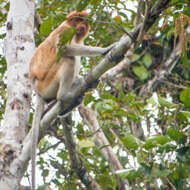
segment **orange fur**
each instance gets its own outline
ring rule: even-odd
[[[76,61],[72,58],[67,57],[63,57],[59,62],[56,62],[57,58],[57,47],[60,38],[63,31],[70,27],[76,27],[77,31],[70,44],[74,43],[81,44],[87,36],[89,32],[90,27],[88,23],[85,19],[88,15],[87,11],[78,12],[74,11],[67,16],[67,20],[65,21],[48,36],[43,43],[41,43],[35,52],[30,64],[30,68],[29,77],[32,81],[35,81],[35,86],[40,95],[45,99],[56,99],[57,92],[59,89],[59,83],[62,77],[60,73],[59,75],[60,70],[63,70],[62,75],[66,72],[61,68],[65,66],[65,62],[69,62],[71,66],[70,71],[74,72],[75,63]],[[46,93],[46,91],[50,91],[52,85],[54,85],[53,90],[55,92],[51,92],[49,97]],[[71,74],[69,78],[73,81],[74,74]],[[69,69],[64,69],[68,72]]]

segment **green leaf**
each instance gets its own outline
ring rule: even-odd
[[[159,144],[159,148],[157,152],[161,153],[161,155],[164,151],[165,153],[168,152],[175,150],[176,150],[176,146],[170,143],[166,143],[168,144],[160,145]]]
[[[184,133],[171,128],[170,127],[167,131],[167,135],[173,140],[174,140],[180,144],[182,144],[186,142],[186,139],[187,137]]]
[[[122,137],[122,141],[125,147],[129,148],[127,149],[137,150],[140,144],[141,144],[140,140],[135,137],[135,136],[131,134],[127,134],[123,139]]]
[[[157,104],[157,103],[153,97],[149,98],[146,100],[148,104],[152,104],[154,106],[158,105]]]
[[[185,107],[190,107],[190,87],[187,88],[181,92],[180,96],[180,100],[184,103]]]
[[[85,93],[84,104],[85,106],[94,101],[95,100],[94,95],[93,97],[90,91],[89,93]]]
[[[178,2],[178,0],[172,0],[172,4],[174,4]]]
[[[70,27],[66,29],[62,32],[62,33],[60,37],[60,39],[58,45],[58,53],[57,60],[55,61],[59,62],[59,61],[62,57],[64,53],[63,46],[72,40],[72,39],[76,33],[77,31],[75,27]]]
[[[95,146],[94,142],[92,138],[88,138],[84,139],[78,142],[80,143],[78,143],[80,150],[81,148],[85,148],[94,147]]]
[[[42,175],[43,177],[47,177],[49,174],[49,170],[47,169],[43,169],[42,171]]]
[[[171,108],[175,108],[179,106],[178,105],[168,101],[164,98],[159,96],[158,99],[159,104],[163,107]]]
[[[138,152],[137,153],[137,160],[139,164],[145,165],[149,165],[149,153],[141,150]]]
[[[77,32],[76,27],[70,27],[66,29],[62,32],[62,33],[60,37],[60,38],[58,46],[63,46],[67,43],[70,42],[76,33]]]
[[[134,66],[133,69],[134,73],[141,79],[139,80],[144,80],[148,78],[150,75],[150,74],[147,69],[143,66]]]
[[[39,190],[45,190],[47,186],[46,183],[45,185],[41,185],[36,189]]]
[[[185,68],[188,69],[189,69],[188,61],[187,52],[185,51],[182,56],[182,61],[183,63]]]
[[[131,62],[132,61],[133,62],[137,61],[140,57],[140,55],[138,54],[133,54]]]
[[[180,113],[181,113],[187,117],[190,118],[190,112],[188,111],[180,111]]]
[[[169,31],[167,33],[167,37],[166,35],[167,39],[170,39],[172,35],[173,37],[175,28],[174,27],[170,27]]]
[[[91,5],[95,6],[94,7],[98,6],[101,2],[103,0],[91,0]]]
[[[168,137],[164,136],[157,136],[153,137],[147,140],[146,141],[144,146],[146,150],[147,149],[148,150],[153,148],[157,146],[158,145],[163,145],[169,142],[170,140]]]
[[[140,120],[140,119],[139,115],[133,112],[127,112],[127,116],[131,118],[132,120],[136,122]]]
[[[151,172],[154,176],[161,178],[165,178],[166,177],[171,173],[172,173],[172,171],[167,169],[163,170],[161,170],[157,168],[153,168]]]
[[[143,58],[142,60],[144,64],[148,69],[152,63],[152,57],[150,53],[146,53]]]
[[[98,102],[96,105],[96,110],[99,112],[97,113],[103,114],[101,113],[109,112],[109,113],[113,112],[114,106],[114,101],[110,99],[104,99],[104,101]]]
[[[179,114],[179,119],[182,121],[188,122],[188,120],[190,117],[190,112],[188,111],[180,111]]]
[[[51,17],[49,18],[42,23],[40,27],[40,34],[43,36],[48,36],[52,30],[52,28],[54,25],[54,19],[55,18]]]
[[[126,95],[126,99],[127,103],[134,103],[135,101],[136,96],[135,93],[131,92],[130,92]]]
[[[91,1],[89,0],[80,0],[77,5],[76,8],[77,11],[81,11],[85,9],[86,8],[88,4],[90,4]]]

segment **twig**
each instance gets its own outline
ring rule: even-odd
[[[171,182],[167,176],[166,179],[169,184],[172,188],[174,190],[176,190],[176,188]]]
[[[142,41],[145,31],[145,26],[149,17],[150,12],[151,8],[151,2],[152,4],[151,0],[147,0],[146,2],[147,2],[146,10],[145,11],[145,15],[144,19],[143,24],[138,35],[137,40],[135,44],[135,47],[139,46],[139,45]]]
[[[40,155],[44,153],[53,148],[56,148],[61,142],[60,141],[52,145],[47,147],[48,148],[43,149],[39,152],[38,153],[37,155]]]

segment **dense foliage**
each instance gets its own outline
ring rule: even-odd
[[[94,134],[88,127],[77,111],[73,112],[72,128],[82,161],[86,168],[103,190],[109,190],[118,189],[118,184],[114,172],[118,173],[120,177],[128,180],[130,185],[131,189],[155,189],[166,190],[172,189],[183,190],[190,188],[190,148],[189,144],[190,124],[190,39],[190,5],[189,0],[172,0],[170,6],[164,10],[157,21],[143,37],[142,41],[130,49],[129,61],[125,68],[115,76],[101,80],[97,88],[87,93],[84,98],[84,104],[97,112],[99,124],[109,142],[100,148],[96,146],[93,139]],[[43,41],[52,30],[64,20],[68,12],[74,9],[81,10],[85,9],[90,13],[89,20],[91,27],[91,32],[85,43],[89,45],[105,47],[118,41],[122,36],[130,31],[145,18],[147,3],[143,0],[139,1],[135,0],[98,0],[81,0],[77,2],[73,0],[36,0],[36,10],[40,17],[35,32],[36,45]],[[62,125],[56,125],[48,131],[47,137],[41,140],[39,148],[38,166],[41,172],[43,184],[48,184],[59,189],[85,189],[71,166],[69,152],[64,143],[65,139]],[[0,117],[2,122],[6,99],[6,62],[0,50],[0,80],[1,86]],[[102,153],[107,146],[111,146],[125,170],[121,171],[114,171]],[[102,57],[92,58],[82,58],[82,64],[81,75],[85,75]],[[0,5],[0,26],[4,29],[9,7],[9,2],[1,0]],[[180,55],[174,59],[170,56],[175,54],[175,49],[179,46]],[[5,32],[0,32],[0,40],[4,38]],[[149,6],[153,7],[157,1],[153,0]]]

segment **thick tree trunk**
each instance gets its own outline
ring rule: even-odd
[[[23,145],[23,141],[28,131],[28,126],[30,109],[31,89],[28,79],[26,77],[27,72],[28,74],[29,62],[34,51],[34,39],[33,35],[34,17],[34,2],[30,0],[10,0],[10,8],[7,20],[7,33],[5,41],[5,52],[8,70],[7,75],[7,98],[6,109],[4,117],[4,122],[0,132],[0,189],[5,190],[18,190],[20,185],[20,181],[26,169],[30,156],[29,146],[27,146],[27,150],[23,155],[23,147],[26,149]]]

